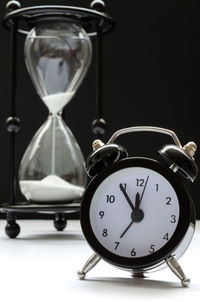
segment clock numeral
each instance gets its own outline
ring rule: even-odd
[[[130,256],[134,256],[132,257],[136,256],[136,253],[135,248],[133,248],[130,254],[132,255]]]
[[[104,215],[104,211],[100,211],[99,213],[100,219],[102,219]]]
[[[140,187],[143,187],[144,185],[145,180],[143,179],[136,179],[136,185]]]
[[[151,254],[155,252],[155,247],[154,249],[155,245],[153,243],[150,247],[149,253]]]
[[[176,216],[175,215],[171,215],[171,220],[170,221],[171,223],[175,223],[176,221]]]
[[[107,199],[107,201],[106,199],[107,203],[114,203],[115,201],[115,196],[113,195],[106,195]]]
[[[166,197],[167,203],[166,201],[166,205],[171,205],[171,199],[173,198],[169,197]]]
[[[156,192],[158,192],[159,185],[157,183],[156,186]]]
[[[167,232],[163,238],[164,239],[167,241],[169,240],[169,237],[167,236],[169,236]]]
[[[103,237],[107,237],[108,233],[108,230],[107,229],[103,229],[102,235]]]
[[[120,243],[121,242],[115,242],[116,246],[115,247],[115,251],[117,249]]]

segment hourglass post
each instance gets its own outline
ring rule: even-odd
[[[102,117],[103,113],[103,82],[103,75],[102,56],[102,30],[100,26],[97,30],[97,36],[96,40],[97,48],[97,87],[96,92],[97,112],[97,118],[99,119]]]
[[[101,23],[102,22],[98,20],[96,24],[96,118],[92,123],[92,130],[98,139],[102,139],[102,138],[105,133],[107,129],[107,125],[105,120],[103,118],[103,29]],[[96,10],[100,12],[105,12],[105,4],[103,1],[99,0],[95,0],[91,2],[91,7]]]
[[[10,186],[9,193],[9,201],[12,205],[16,200],[15,183],[16,179],[15,164],[15,136],[17,131],[19,131],[20,125],[20,121],[18,117],[16,115],[16,85],[17,63],[17,31],[18,25],[17,20],[14,20],[11,28],[10,37],[10,80],[9,99],[10,115],[6,121],[7,131],[8,131],[10,135],[9,144],[9,182]],[[8,2],[7,9],[11,9]]]
[[[15,157],[16,153],[15,146],[16,145],[15,140],[16,136],[16,132],[18,132],[20,128],[20,121],[16,114],[16,86],[17,64],[17,34],[18,24],[17,20],[13,20],[13,23],[11,27],[10,38],[10,78],[9,101],[9,107],[10,116],[7,118],[6,123],[7,130],[9,133],[9,193],[9,204],[14,204],[16,201],[16,178]],[[15,214],[10,210],[7,214],[7,220],[6,231],[7,235],[11,238],[15,238],[20,231],[19,225],[15,221]],[[20,3],[16,1],[10,1],[7,5],[7,11],[11,11],[16,9],[20,7]]]

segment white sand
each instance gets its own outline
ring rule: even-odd
[[[73,91],[69,92],[63,93],[52,94],[47,96],[44,96],[42,99],[45,104],[49,110],[52,114],[55,114],[61,111],[70,100],[73,96],[75,92]]]
[[[81,198],[84,192],[84,187],[77,186],[70,183],[55,175],[50,175],[39,181],[19,181],[20,187],[22,193],[26,198],[27,200],[40,201],[72,201]]]

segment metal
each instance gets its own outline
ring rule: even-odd
[[[166,259],[166,262],[168,266],[172,271],[181,281],[183,287],[185,287],[189,286],[190,282],[190,279],[186,277],[181,267],[175,258],[175,257],[172,256],[168,259]]]
[[[172,131],[168,129],[158,127],[148,126],[138,126],[134,127],[124,128],[117,131],[113,134],[107,143],[107,144],[111,144],[112,143],[120,136],[128,133],[139,132],[155,132],[165,134],[170,136],[173,140],[175,144],[181,148],[182,148],[182,146],[176,134]]]
[[[101,23],[99,21],[96,25],[96,30],[97,34],[96,39],[96,118],[92,123],[92,128],[91,126],[93,133],[97,136],[95,137],[103,139],[102,138],[105,133],[107,129],[107,125],[104,119],[103,118],[103,38],[102,40],[103,35],[103,31]]]
[[[7,12],[2,21],[4,26],[8,29],[10,29],[14,20],[18,20],[20,22],[20,26],[17,31],[22,34],[27,34],[32,27],[40,20],[52,20],[52,18],[60,19],[68,19],[72,22],[76,22],[81,23],[83,27],[87,32],[89,36],[93,36],[97,35],[96,28],[96,24],[100,24],[102,28],[102,33],[106,34],[112,31],[115,27],[115,23],[111,17],[105,13],[90,9],[78,7],[69,6],[51,5],[46,6],[36,6],[17,9],[11,12]]]
[[[1,205],[0,210],[2,212],[6,212],[6,213],[10,212],[17,213],[42,213],[46,214],[53,213],[63,213],[67,212],[70,213],[75,212],[79,212],[80,210],[80,203],[60,204],[54,205],[56,204],[48,205],[42,205],[25,202],[23,203],[12,205],[7,204],[5,205]]]
[[[102,40],[103,35],[103,31],[102,26],[100,22],[98,22],[96,26],[96,30],[97,34],[96,39],[96,118],[92,123],[92,130],[94,134],[95,134],[97,138],[102,138],[105,133],[107,129],[107,125],[105,120],[103,118],[103,38]]]
[[[95,142],[94,140],[92,144],[93,150],[94,151],[104,146],[105,144],[100,140],[95,140]]]
[[[13,0],[12,1],[8,1],[8,3],[6,5],[6,10],[11,10],[21,8],[21,6],[20,2]]]
[[[86,168],[87,172],[90,177],[93,177],[105,168],[110,164],[115,162],[119,160],[120,159],[125,158],[129,155],[128,154],[125,148],[119,145],[115,144],[108,144],[104,145],[103,145],[99,148],[93,151],[91,155],[89,156],[87,161],[86,164]],[[100,140],[98,144],[101,144]]]
[[[16,220],[15,214],[12,212],[8,212],[7,215],[7,223],[5,229],[5,231],[8,237],[12,238],[16,238],[20,232],[20,226],[16,223],[15,218]]]
[[[90,5],[90,7],[95,9],[98,10],[97,8],[98,8],[102,9],[100,10],[105,9],[105,5],[104,1],[100,0],[93,0]]]
[[[187,144],[183,146],[184,151],[187,153],[192,157],[194,157],[195,153],[197,149],[197,146],[195,142],[188,142]]]
[[[14,22],[11,27],[10,44],[10,90],[9,88],[10,93],[9,96],[10,118],[15,118],[16,116],[16,82],[17,64],[16,60],[17,56],[17,33],[18,23]],[[13,131],[9,133],[9,182],[10,186],[9,193],[10,194],[9,199],[10,204],[13,204],[15,201],[15,183],[16,179],[15,168],[15,135],[16,135],[15,131]]]
[[[146,277],[143,272],[140,271],[136,272],[138,271],[134,271],[131,273],[131,277],[136,278],[140,278],[145,279]]]
[[[103,48],[102,31],[102,27],[98,25],[97,26],[96,48],[96,57],[97,55],[96,62],[96,99],[97,117],[98,119],[102,118],[103,114],[103,61],[102,52]]]
[[[87,261],[85,264],[82,269],[77,272],[78,278],[81,280],[85,279],[85,277],[87,273],[88,272],[97,265],[97,264],[101,259],[97,254],[93,254]]]
[[[198,167],[193,157],[183,148],[178,147],[177,145],[172,144],[170,145],[166,145],[159,149],[158,151],[159,153],[167,163],[171,165],[171,169],[176,173],[178,173],[183,176],[188,180],[193,183],[197,177],[198,173]],[[193,150],[192,151],[194,154]]]
[[[11,205],[7,204],[5,205],[1,205],[0,210],[0,212],[5,213],[6,213],[7,225],[6,223],[5,231],[8,237],[11,238],[15,238],[19,235],[20,231],[20,226],[16,222],[16,215],[17,213],[24,214],[34,213],[47,214],[55,214],[54,225],[57,231],[63,231],[67,223],[67,220],[75,219],[79,219],[80,213],[80,202],[73,203],[69,204],[57,205],[44,205],[30,204],[26,202],[27,203],[15,204]]]

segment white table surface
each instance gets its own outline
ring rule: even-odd
[[[84,239],[78,221],[69,221],[67,228],[62,232],[58,232],[54,229],[52,221],[31,221],[29,220],[19,221],[21,228],[21,233],[17,239],[11,239],[7,238],[4,232],[5,220],[0,221],[0,301],[5,302],[30,302],[35,301],[40,302],[59,301],[102,301],[162,301],[197,301],[200,297],[200,222],[198,222],[193,240],[189,248],[179,261],[186,275],[191,278],[191,283],[189,288],[183,288],[177,278],[168,268],[157,272],[151,273],[147,279],[131,278],[129,272],[123,271],[112,266],[102,260],[98,264],[93,270],[88,273],[86,280],[82,281],[78,280],[77,275],[77,270],[81,268],[92,252],[90,248]]]

